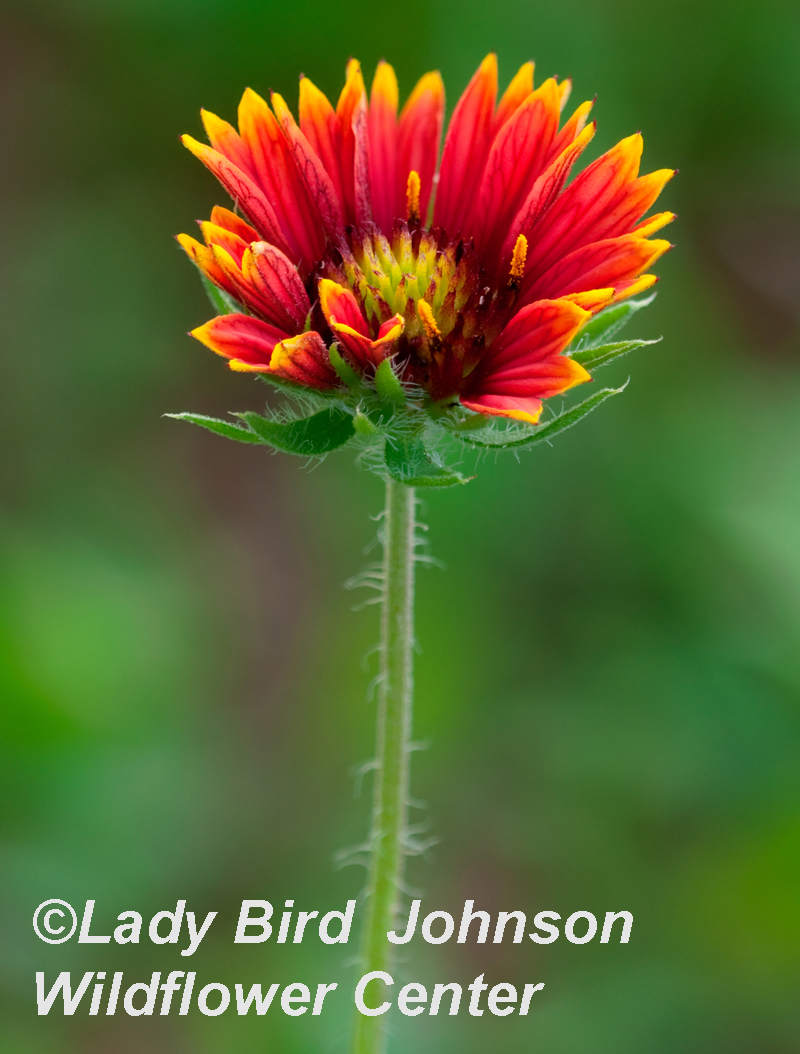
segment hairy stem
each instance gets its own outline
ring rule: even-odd
[[[384,590],[381,621],[381,677],[378,701],[376,762],[366,909],[361,945],[362,974],[390,970],[392,945],[387,941],[387,931],[394,929],[403,877],[408,803],[413,690],[415,495],[413,488],[391,480],[386,483],[386,507],[383,525],[383,552]],[[356,1014],[353,1054],[381,1054],[385,1047],[385,1018]],[[386,997],[385,986],[377,979],[367,988],[366,1003],[378,1007]]]

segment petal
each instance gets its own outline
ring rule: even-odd
[[[537,424],[543,408],[541,400],[533,396],[516,396],[484,394],[461,399],[462,405],[471,410],[490,416],[502,416],[510,419],[521,420],[530,424]]]
[[[213,173],[237,204],[247,215],[262,238],[279,247],[291,256],[293,251],[288,244],[279,223],[274,209],[264,194],[243,171],[214,149],[195,140],[191,136],[183,135],[182,143]]]
[[[651,274],[645,274],[628,283],[624,283],[616,288],[614,294],[614,302],[633,296],[645,291],[658,282],[658,277]]]
[[[232,211],[220,206],[214,206],[211,213],[210,220],[212,224],[223,228],[238,236],[247,244],[259,240],[258,232]]]
[[[273,349],[278,342],[288,337],[287,333],[258,319],[243,314],[230,314],[217,317],[192,331],[190,335],[194,337],[217,354],[269,371]]]
[[[543,299],[555,299],[568,294],[609,287],[616,288],[628,283],[653,263],[671,247],[667,240],[651,240],[633,234],[595,242],[576,250],[557,261],[545,274],[527,289],[523,286],[520,301],[525,303]]]
[[[307,191],[285,136],[277,119],[265,101],[250,88],[243,93],[239,108],[239,126],[242,139],[252,156],[252,169],[259,185],[273,205],[283,230],[285,239],[294,250],[288,255],[307,271],[323,255],[325,240],[319,212]]]
[[[373,220],[370,180],[368,109],[365,94],[357,104],[352,117],[352,130],[354,141],[354,169],[353,174],[355,219],[358,225],[363,225]]]
[[[612,287],[564,295],[558,299],[567,300],[577,305],[587,311],[593,314],[601,310],[615,300],[615,289]]]
[[[488,251],[490,258],[499,254],[509,227],[542,170],[558,128],[560,114],[558,88],[552,77],[528,97],[498,133],[491,148],[472,215],[470,229],[475,235],[478,252]]]
[[[558,197],[576,160],[594,136],[596,126],[594,122],[577,137],[536,181],[526,199],[511,224],[500,254],[498,272],[500,277],[505,277],[508,273],[515,245],[521,233],[528,238],[541,217]]]
[[[495,54],[490,54],[483,62],[454,109],[445,141],[435,206],[435,224],[442,227],[453,237],[460,233],[471,211],[491,144],[494,110],[497,87],[497,62]]]
[[[397,314],[382,324],[379,330],[378,337],[374,344],[376,345],[394,341],[398,339],[404,329],[405,323],[403,315]]]
[[[242,271],[245,282],[252,286],[263,304],[268,305],[268,310],[262,312],[268,320],[289,332],[303,329],[311,308],[311,303],[296,269],[288,258],[276,248],[264,242],[258,242],[246,248],[242,263]]]
[[[341,139],[340,154],[340,161],[342,177],[342,197],[347,223],[358,222],[356,203],[356,166],[357,138],[353,123],[358,120],[357,113],[366,109],[366,93],[359,63],[353,59],[348,63],[346,84],[339,98],[336,109]],[[364,146],[363,141],[358,144],[358,151],[362,156],[359,160],[359,165],[362,170]],[[359,135],[363,140],[363,131]]]
[[[207,246],[220,245],[229,255],[240,268],[243,254],[248,244],[242,238],[226,229],[208,221],[203,221],[200,225]]]
[[[588,373],[576,362],[560,354],[591,315],[577,305],[565,300],[543,300],[527,306],[515,315],[487,351],[478,366],[467,378],[463,390],[468,398],[492,395],[535,397],[541,399],[560,393],[577,384],[590,379]]]
[[[201,109],[201,117],[205,130],[212,148],[225,157],[252,179],[253,175],[250,153],[237,132],[230,124],[209,111]]]
[[[668,211],[655,214],[638,224],[633,228],[634,232],[643,237],[648,237],[670,223],[676,218],[676,214]]]
[[[292,152],[298,169],[310,197],[318,209],[325,232],[329,238],[342,233],[344,225],[344,216],[340,200],[333,181],[306,137],[296,123],[286,103],[278,93],[273,93],[271,97],[273,108]]]
[[[337,377],[330,364],[328,349],[320,335],[314,331],[309,331],[292,338],[288,338],[275,345],[270,362],[271,372],[299,384],[323,390],[335,387],[337,383]]]
[[[585,127],[594,104],[594,100],[585,102],[577,108],[571,117],[565,124],[554,140],[552,145],[548,163],[554,160],[578,137]]]
[[[306,76],[300,79],[299,121],[301,130],[325,168],[333,183],[341,206],[344,212],[346,201],[342,178],[342,138],[339,119],[327,97]]]
[[[527,62],[519,70],[508,86],[498,105],[493,122],[493,134],[497,132],[512,116],[520,105],[526,100],[533,90],[534,80],[534,62]]]
[[[320,305],[326,320],[330,326],[337,323],[347,326],[369,340],[369,330],[360,308],[352,292],[348,289],[328,279],[321,279],[318,286]]]
[[[398,124],[398,180],[396,190],[395,211],[405,217],[407,180],[410,171],[416,171],[420,177],[420,214],[424,224],[427,216],[440,147],[444,118],[445,98],[444,85],[439,73],[433,72],[423,76],[417,84],[403,107]]]
[[[579,175],[547,212],[541,216],[532,235],[534,249],[528,260],[527,279],[532,282],[539,278],[560,258],[584,245],[630,233],[645,212],[650,208],[665,184],[674,174],[673,170],[660,170],[637,178],[642,142],[638,134],[623,141]]]
[[[373,216],[374,220],[384,232],[390,232],[395,218],[405,219],[405,212],[397,213],[397,127],[398,87],[394,69],[382,60],[378,65],[372,85],[368,119],[370,180]]]
[[[235,298],[239,299],[238,288],[228,278],[224,270],[217,262],[211,249],[185,234],[177,235],[178,242],[193,262],[212,282]]]
[[[571,78],[566,78],[559,86],[560,108],[563,111],[571,95],[573,86]]]

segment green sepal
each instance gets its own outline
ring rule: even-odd
[[[215,285],[202,270],[198,267],[202,283],[214,310],[221,315],[225,315],[233,313],[248,314],[247,309],[227,293]]]
[[[263,444],[263,440],[256,434],[250,430],[223,420],[202,415],[186,412],[175,414],[165,414],[164,416],[178,420],[187,421],[227,438],[237,441],[248,443]]]
[[[378,434],[380,430],[373,422],[368,415],[359,410],[354,414],[353,423],[355,432],[362,435],[374,435]]]
[[[341,355],[336,344],[332,344],[329,350],[329,357],[331,365],[339,378],[350,389],[356,391],[361,391],[364,387],[360,376],[346,361]]]
[[[378,366],[375,372],[375,388],[381,399],[393,404],[402,405],[406,404],[406,396],[401,383],[394,371],[390,359],[384,359]]]
[[[639,310],[650,305],[654,300],[657,294],[655,292],[646,297],[639,300],[632,299],[606,308],[591,319],[581,330],[566,353],[574,357],[576,352],[599,347],[605,342],[610,340]]]
[[[607,388],[600,390],[581,403],[565,411],[544,425],[538,426],[524,432],[516,428],[484,434],[456,433],[462,441],[473,446],[490,447],[497,449],[514,448],[529,446],[542,441],[551,440],[554,436],[576,424],[608,398],[621,393],[627,386],[627,380],[624,386],[616,389]]]
[[[658,343],[662,338],[647,340],[634,340],[608,344],[574,353],[571,357],[587,370],[597,369],[637,348]]]
[[[284,452],[306,457],[320,456],[344,445],[354,434],[353,416],[339,407],[331,407],[309,417],[284,423],[271,420],[251,411],[237,414],[259,438],[264,443]]]
[[[426,450],[423,443],[419,440],[394,438],[387,440],[385,446],[385,463],[391,477],[395,480],[410,486],[421,487],[446,487],[469,482],[469,478],[449,469],[435,461]]]

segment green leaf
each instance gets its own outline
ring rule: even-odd
[[[574,353],[571,357],[588,370],[597,369],[637,348],[658,343],[662,338],[648,340],[634,340],[608,344]]]
[[[611,339],[633,316],[637,312],[653,302],[657,294],[653,293],[649,296],[638,300],[632,299],[605,309],[592,318],[581,330],[573,342],[567,353],[573,355],[577,352],[601,346],[605,342]]]
[[[385,451],[385,463],[392,478],[409,486],[422,487],[446,487],[469,482],[468,478],[443,466],[428,453],[420,440],[394,438],[386,440]]]
[[[178,420],[187,421],[230,439],[247,443],[263,444],[263,440],[257,435],[251,431],[226,421],[202,415],[185,412],[176,414],[169,414],[163,415]]]
[[[360,376],[341,355],[335,342],[329,349],[329,357],[331,365],[341,381],[354,391],[362,391],[364,387]]]
[[[402,405],[406,404],[406,395],[389,359],[384,359],[377,368],[375,374],[375,387],[378,394],[383,400],[393,404]]]
[[[270,420],[254,412],[237,414],[263,442],[284,452],[306,457],[320,456],[345,444],[354,434],[353,417],[340,407],[331,407],[309,417],[284,423]]]
[[[205,273],[198,268],[204,288],[213,307],[217,313],[222,315],[234,313],[240,313],[248,314],[247,310],[231,296],[219,288],[209,279]]]
[[[538,442],[550,440],[556,435],[573,426],[607,399],[622,392],[627,387],[627,383],[618,389],[607,388],[600,390],[581,403],[565,411],[545,424],[524,430],[516,428],[484,434],[456,433],[462,441],[473,446],[490,447],[498,449],[515,448],[532,445]]]

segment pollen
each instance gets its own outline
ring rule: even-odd
[[[528,245],[527,238],[521,233],[517,239],[514,247],[510,269],[510,273],[508,285],[515,291],[519,290],[524,272],[527,254],[527,249]]]
[[[411,170],[408,176],[406,194],[406,205],[407,219],[410,224],[419,224],[420,220],[420,204],[421,182],[419,174],[416,170]]]
[[[418,313],[424,327],[426,336],[429,342],[433,344],[437,344],[441,342],[441,333],[436,322],[430,305],[424,300],[419,300],[417,306]]]

